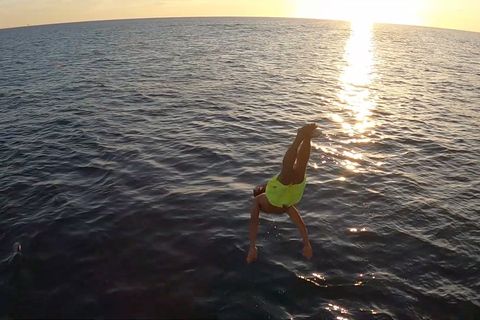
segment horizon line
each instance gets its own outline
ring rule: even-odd
[[[286,19],[307,20],[330,21],[344,22],[351,23],[349,20],[303,17],[279,16],[252,16],[221,15],[217,16],[174,16],[156,17],[122,18],[115,19],[95,20],[70,21],[66,22],[59,22],[40,24],[28,25],[12,27],[0,28],[0,32],[4,30],[21,29],[26,28],[50,26],[69,24],[77,24],[97,22],[122,21],[139,20],[175,19],[193,19],[238,18],[277,19]],[[412,26],[414,27],[427,28],[449,30],[465,32],[480,33],[480,31],[440,27],[422,25],[379,22],[372,22],[372,25],[378,24],[383,25]]]

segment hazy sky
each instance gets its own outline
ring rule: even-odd
[[[372,22],[380,22],[429,26],[467,30],[480,32],[480,0],[0,0],[0,28],[66,22],[134,18],[208,16],[261,16],[284,17],[301,17],[344,20],[354,20]]]

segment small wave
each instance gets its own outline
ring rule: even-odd
[[[108,169],[103,168],[94,166],[78,166],[74,168],[81,174],[81,175],[89,177],[101,177],[103,178],[109,175],[112,171]]]

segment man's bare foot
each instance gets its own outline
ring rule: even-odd
[[[297,137],[304,139],[305,138],[309,136],[314,129],[315,131],[316,125],[314,124],[308,124],[304,126],[297,130]]]
[[[317,125],[313,123],[312,124],[308,124],[297,130],[297,137],[304,139],[307,138],[311,138],[313,133],[317,128]]]

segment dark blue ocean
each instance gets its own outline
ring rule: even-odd
[[[78,23],[0,30],[0,318],[179,318],[380,320],[393,319],[480,319],[480,34],[442,29],[376,24],[372,26],[320,20],[243,18],[159,19]],[[313,250],[312,260],[303,258],[300,232],[287,215],[261,215],[257,263],[246,264],[252,189],[279,172],[282,158],[299,127],[313,121],[326,133],[313,141],[306,191],[298,209],[307,226]]]

